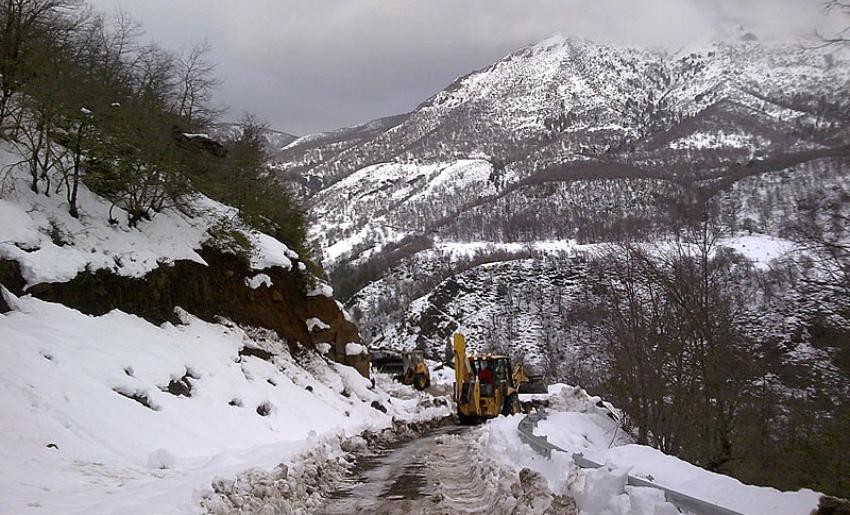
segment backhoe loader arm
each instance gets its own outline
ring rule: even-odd
[[[456,381],[455,381],[459,388],[466,381],[470,374],[470,372],[465,347],[465,340],[464,335],[458,332],[453,334],[454,365]]]

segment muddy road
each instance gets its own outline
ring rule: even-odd
[[[373,454],[360,459],[357,466],[337,491],[328,496],[321,513],[332,515],[367,513],[379,515],[398,514],[473,514],[576,513],[571,500],[552,496],[542,478],[529,471],[524,471],[518,475],[510,473],[482,456],[474,427],[446,426],[435,430],[411,441],[380,449]]]

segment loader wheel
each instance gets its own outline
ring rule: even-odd
[[[511,394],[505,401],[503,407],[502,414],[506,416],[519,413],[522,411],[521,403],[517,394]]]
[[[420,391],[425,390],[428,384],[428,378],[423,374],[418,374],[414,377],[413,382],[414,388]]]
[[[457,414],[459,425],[475,425],[478,421],[478,417],[474,416],[467,416],[459,413]]]

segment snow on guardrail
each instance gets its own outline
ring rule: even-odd
[[[684,510],[703,515],[745,515],[713,503],[704,501],[638,477],[627,475],[627,484],[631,486],[656,488],[664,492],[667,501]],[[518,429],[520,438],[536,452],[550,460],[553,450],[569,454],[569,452],[549,442],[546,436],[539,436],[534,434],[534,430],[540,420],[546,418],[548,412],[537,412],[527,415],[519,422]],[[580,453],[572,453],[573,462],[579,467],[586,469],[596,469],[604,466],[586,458]]]

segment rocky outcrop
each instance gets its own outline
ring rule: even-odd
[[[19,291],[23,288],[25,283],[21,276],[20,269],[17,262],[0,259],[0,288],[4,287],[9,290],[15,292]],[[0,291],[0,314],[10,311],[10,307],[5,300]]]
[[[207,265],[189,261],[180,261],[160,267],[140,278],[119,276],[103,270],[81,273],[69,282],[36,284],[25,290],[16,262],[0,261],[0,283],[16,295],[30,294],[40,299],[63,304],[90,315],[101,315],[115,309],[137,315],[155,324],[167,322],[180,323],[174,311],[178,307],[204,320],[213,321],[223,317],[243,326],[267,328],[274,331],[287,342],[292,350],[319,348],[336,361],[354,366],[362,374],[368,377],[368,355],[347,355],[346,348],[350,343],[361,343],[357,327],[351,323],[333,298],[312,292],[315,279],[307,272],[274,267],[259,271],[253,270],[239,257],[204,247],[200,252]],[[268,280],[252,281],[259,274],[266,275]],[[0,305],[0,312],[8,311],[8,306]]]

